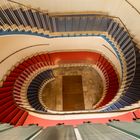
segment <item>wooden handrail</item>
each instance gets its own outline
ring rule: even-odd
[[[9,2],[14,3],[27,8],[37,11],[42,13],[47,14],[50,16],[54,17],[58,16],[62,16],[63,14],[63,16],[74,15],[89,15],[93,14],[91,15],[95,14],[93,15],[97,14],[98,16],[107,17],[111,18],[116,19],[122,24],[128,33],[130,36],[130,34],[127,28],[123,22],[120,17],[107,15],[103,15],[103,13],[101,14],[102,13],[88,12],[79,12],[81,13],[77,12],[71,12],[67,13],[69,12],[63,13],[55,13],[51,14],[53,13],[44,12],[43,10],[30,7],[30,6],[22,4],[22,3],[14,1],[15,0],[8,0]],[[135,9],[136,10],[139,12],[140,15],[140,12],[133,6]],[[124,1],[129,2],[127,0]]]
[[[127,4],[128,3],[140,16],[140,11],[132,4],[127,0],[125,0]]]
[[[48,45],[50,44],[35,44],[37,45],[33,45],[25,47],[14,52],[9,55],[0,61],[0,65],[2,63],[10,57],[19,52],[26,49],[32,48],[37,46],[41,46]]]

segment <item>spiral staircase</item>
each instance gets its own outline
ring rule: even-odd
[[[102,38],[108,45],[102,45],[102,48],[92,48],[91,50],[86,48],[78,49],[80,48],[75,49],[52,51],[40,51],[16,61],[16,63],[9,70],[5,70],[5,74],[2,77],[0,84],[0,122],[5,123],[9,123],[16,126],[33,123],[37,123],[40,125],[47,119],[47,123],[52,121],[53,116],[56,116],[55,120],[53,124],[57,124],[60,120],[67,123],[67,119],[60,119],[60,117],[69,115],[74,116],[78,114],[87,115],[91,115],[90,120],[96,113],[100,116],[107,113],[106,121],[110,117],[119,117],[115,113],[131,116],[129,120],[130,122],[135,117],[140,117],[139,113],[140,89],[139,90],[140,82],[140,53],[137,43],[129,32],[122,20],[118,17],[108,15],[104,13],[89,12],[77,13],[51,13],[13,1],[7,0],[2,0],[0,3],[0,36],[3,37],[18,35],[28,35],[43,38],[50,40],[72,38],[76,39],[79,38]],[[41,98],[41,89],[48,83],[52,81],[56,78],[53,72],[54,68],[65,67],[71,67],[76,66],[81,67],[85,66],[94,68],[99,74],[104,82],[104,86],[103,95],[99,102],[91,110],[69,111],[63,111],[51,110],[43,105]],[[26,50],[34,46],[26,47],[12,53],[1,60],[0,65],[1,65],[17,53]],[[75,119],[83,121],[80,117]],[[109,115],[114,112],[114,115]],[[76,120],[72,123],[75,124]],[[40,127],[36,130],[39,131]]]

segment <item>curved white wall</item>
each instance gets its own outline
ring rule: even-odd
[[[29,112],[29,114],[34,116],[37,117],[49,120],[67,120],[82,119],[87,119],[100,118],[115,117],[121,115],[123,115],[129,112],[132,112],[130,111],[126,111],[122,112],[124,111],[120,112],[108,113],[98,113],[84,114],[79,114],[65,115],[55,115],[41,114],[35,113],[33,112]]]
[[[3,62],[0,65],[1,69],[0,74],[0,80],[2,80],[3,76],[4,75],[5,75],[7,71],[11,69],[11,67],[17,63],[19,61],[28,56],[30,56],[35,53],[46,51],[48,52],[59,51],[76,51],[81,50],[86,51],[94,51],[99,52],[105,55],[108,59],[112,61],[112,62],[116,68],[121,77],[121,67],[119,62],[115,55],[114,56],[115,52],[114,51],[108,42],[107,42],[101,37],[94,37],[96,36],[90,37],[74,37],[54,38],[50,38],[52,39],[46,38],[42,38],[37,36],[25,35],[12,35],[14,36],[10,36],[0,37],[0,51],[1,49],[0,61],[2,60],[9,55],[16,51],[24,48],[30,46],[40,44],[49,44],[47,45],[41,45],[26,49],[19,52],[11,56]],[[105,45],[106,47],[102,46]]]
[[[40,0],[33,0],[27,1],[29,0],[14,0],[25,5],[31,5],[31,7],[35,7],[36,8],[40,7],[41,9],[45,10],[51,14],[52,13],[60,13],[71,12],[69,13],[76,12],[87,12],[107,14],[110,15],[120,17],[130,32],[130,33],[139,44],[140,40],[140,16],[132,7],[132,6],[128,4],[125,0],[42,0],[40,3]],[[127,0],[131,3],[140,11],[140,1],[138,0]]]

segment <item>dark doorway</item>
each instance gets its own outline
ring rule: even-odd
[[[75,75],[77,76],[63,76],[62,80],[63,88],[63,110],[66,111],[82,110],[84,110],[85,109],[84,104],[83,88],[82,83],[82,76],[78,75],[79,76]]]

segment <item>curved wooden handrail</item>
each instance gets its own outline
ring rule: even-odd
[[[63,14],[63,16],[70,15],[74,15],[72,14],[79,15],[82,13],[82,15],[87,15],[85,14],[89,15],[93,14],[93,12],[79,12],[81,13],[77,12],[71,12],[67,13],[69,12],[63,13],[53,13],[54,14],[52,15],[52,13],[45,12],[44,11],[44,10],[33,8],[31,6],[25,5],[19,2],[17,2],[13,0],[8,0],[9,2],[14,3],[21,6],[32,9],[33,10],[46,14],[48,14],[50,16],[54,16],[52,17],[56,16],[54,17],[58,16],[62,16]],[[104,17],[109,17],[115,19],[117,19],[124,27],[128,33],[130,35],[129,31],[123,22],[120,17],[107,15],[103,15],[103,12],[102,14],[98,13],[95,13],[95,10],[94,13],[94,14],[98,14],[96,15]],[[140,14],[140,12],[129,2],[127,1],[129,0],[124,0],[128,3]]]
[[[37,45],[33,45],[25,47],[14,52],[9,55],[0,61],[0,65],[2,63],[10,57],[19,52],[26,49],[32,48],[37,46],[41,46],[48,45],[50,44],[35,44]]]
[[[127,4],[128,3],[140,16],[140,11],[132,4],[127,0],[125,0]]]

